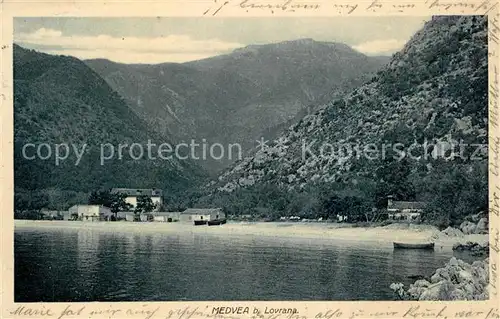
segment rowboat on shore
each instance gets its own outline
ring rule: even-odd
[[[394,245],[394,249],[434,249],[434,243],[406,243],[394,242],[393,245]]]
[[[226,223],[226,219],[217,219],[215,220],[211,220],[207,222],[208,227],[209,226],[218,225],[222,225]]]
[[[195,226],[201,225],[205,225],[207,224],[207,220],[195,220],[194,223]]]

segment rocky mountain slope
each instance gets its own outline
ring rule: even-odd
[[[124,65],[105,60],[90,60],[86,62],[91,68],[105,78],[109,85],[123,97],[132,110],[152,128],[171,137],[174,141],[206,140],[211,143],[240,143],[245,151],[254,146],[255,140],[263,136],[271,138],[312,110],[310,106],[318,105],[361,84],[367,75],[379,69],[388,59],[381,57],[368,57],[343,44],[319,42],[307,39],[274,44],[254,45],[239,49],[230,54],[182,64],[169,63],[154,65]],[[231,161],[206,162],[208,168],[221,168]]]
[[[462,178],[467,185],[467,178],[477,177],[486,180],[486,149],[475,144],[487,145],[487,21],[484,17],[472,16],[468,17],[435,17],[424,26],[390,62],[369,81],[342,98],[332,100],[315,113],[306,116],[274,141],[270,141],[267,147],[258,150],[254,155],[239,162],[225,172],[213,183],[220,193],[233,192],[238,189],[271,184],[290,190],[306,189],[311,185],[321,183],[325,184],[340,183],[340,188],[358,188],[362,185],[375,184],[379,196],[393,194],[400,199],[422,198],[432,202],[432,193],[456,184],[442,180],[446,174],[455,174],[453,178]],[[454,147],[456,157],[451,158],[453,141],[462,141],[468,144],[460,158],[458,145]],[[442,184],[425,187],[422,183],[431,181]],[[481,188],[486,186],[478,181],[478,185],[469,184],[469,188]],[[481,201],[488,196],[481,194]],[[410,150],[413,157],[407,155]]]
[[[50,189],[63,191],[88,192],[101,188],[121,186],[126,187],[164,187],[165,191],[181,189],[190,184],[200,171],[189,163],[175,160],[150,161],[146,160],[133,161],[125,150],[123,160],[116,159],[107,161],[103,166],[100,162],[100,144],[110,143],[117,148],[119,143],[140,143],[145,146],[148,139],[158,143],[167,142],[164,136],[150,130],[147,126],[127,105],[123,100],[104,80],[81,61],[73,57],[48,55],[14,45],[14,148],[15,188],[23,190],[35,190]],[[27,143],[34,143],[25,151],[28,157],[36,156],[36,147],[43,143],[47,144],[51,149],[51,157],[46,159],[28,159],[22,154],[23,148]],[[65,144],[69,147],[68,157],[55,165],[55,144]],[[88,144],[77,166],[73,144],[80,152],[84,144]],[[49,154],[46,146],[39,151],[44,158]],[[65,149],[60,145],[61,155],[65,154]]]

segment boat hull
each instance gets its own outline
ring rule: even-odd
[[[418,243],[420,244],[414,243],[402,243],[394,242],[393,245],[394,245],[394,249],[434,249],[434,243]]]
[[[207,223],[207,221],[205,220],[195,220],[194,223],[195,226],[204,225],[208,224]]]
[[[221,225],[225,224],[226,222],[226,220],[224,219],[222,220],[212,220],[207,222],[208,226]]]

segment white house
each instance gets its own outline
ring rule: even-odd
[[[134,208],[137,204],[137,198],[145,195],[150,197],[152,201],[156,206],[156,211],[161,209],[162,203],[163,205],[162,198],[162,189],[140,189],[118,188],[114,188],[110,191],[113,193],[122,193],[127,195],[125,202],[129,204]]]
[[[225,219],[225,213],[219,208],[211,208],[207,209],[186,209],[185,211],[181,212],[179,220],[182,222],[187,222],[202,221],[206,220],[207,221],[214,220]]]
[[[389,219],[398,220],[406,220],[410,221],[418,219],[423,211],[425,207],[426,203],[424,202],[399,201],[394,201],[392,196],[388,196],[387,210]]]
[[[105,216],[109,216],[111,213],[110,209],[101,205],[75,205],[70,207],[68,211],[70,216],[74,216],[77,220],[84,221],[101,221],[105,219]]]

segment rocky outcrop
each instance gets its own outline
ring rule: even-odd
[[[465,218],[458,228],[455,228],[450,226],[443,230],[442,230],[440,235],[444,235],[448,237],[464,237],[465,235],[478,234],[488,234],[488,221],[487,214],[482,212],[477,214],[471,215]]]
[[[488,232],[488,219],[486,218],[481,218],[478,223],[477,223],[475,232],[478,234],[487,234]]]
[[[464,235],[464,233],[459,229],[451,227],[449,227],[442,231],[441,232],[441,233],[447,236],[452,237],[463,237]]]
[[[453,246],[453,250],[458,251],[470,251],[473,255],[477,256],[481,256],[488,255],[489,251],[489,243],[487,242],[483,244],[472,242],[468,241],[470,242],[464,243],[466,244],[457,243]]]
[[[465,262],[454,257],[442,268],[439,268],[430,279],[430,281],[424,280],[418,280],[406,290],[402,283],[393,283],[390,287],[395,293],[399,299],[406,300],[417,300],[421,301],[430,300],[438,301],[461,300],[488,300],[489,266],[489,258],[482,261],[476,261],[471,264]]]
[[[477,225],[469,221],[464,221],[459,227],[461,231],[465,234],[474,234],[475,232],[476,226]]]
[[[488,221],[487,214],[481,212],[481,213],[469,216],[466,219],[459,227],[459,228],[465,235],[472,234],[487,234],[488,232]]]

